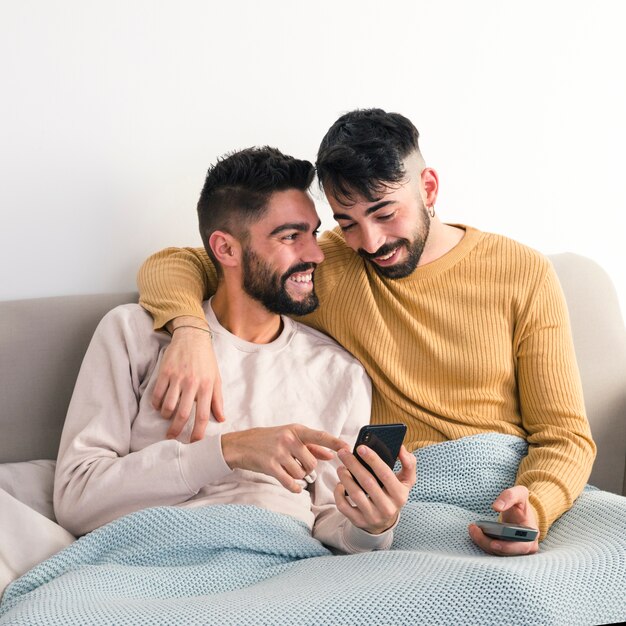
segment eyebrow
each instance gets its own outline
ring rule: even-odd
[[[396,201],[390,200],[379,202],[367,208],[365,212],[365,217],[376,211],[389,205],[397,203]],[[343,219],[344,220],[351,220],[354,218],[348,214],[334,213],[333,216],[335,220]]]
[[[271,231],[270,236],[275,235],[286,230],[295,230],[301,232],[309,232],[309,224],[305,222],[298,222],[296,223],[287,223],[279,225],[275,229]],[[313,229],[318,231],[321,226],[321,219],[317,224],[318,225]]]

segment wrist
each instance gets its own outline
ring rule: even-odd
[[[230,432],[221,434],[221,441],[222,455],[226,463],[231,470],[238,469],[241,467],[239,462],[240,456],[238,449],[238,432]]]
[[[195,331],[193,329],[209,331],[209,327],[206,319],[188,315],[177,317],[171,320],[165,325],[165,329],[171,334],[178,329],[188,329],[190,333]]]
[[[395,527],[397,521],[397,517],[393,522],[380,527],[370,528],[363,529],[370,534],[375,536],[380,535],[386,532]]]
[[[187,335],[197,337],[200,335],[207,335],[212,341],[213,337],[213,333],[210,329],[206,320],[202,320],[192,317],[187,317],[187,319],[183,318],[176,318],[172,320],[166,325],[165,329],[172,338]]]
[[[198,326],[192,325],[180,325],[175,328],[170,332],[170,336],[174,337],[175,331],[180,331],[175,334],[178,335],[187,334],[192,335],[196,335],[200,332],[208,335],[211,340],[213,339],[213,332],[208,328],[202,328]]]
[[[535,522],[534,527],[539,529],[540,532],[539,541],[543,541],[547,533],[550,524],[547,521],[547,517],[546,512],[539,498],[531,491],[529,491],[528,506],[530,512],[534,517]]]
[[[373,534],[364,529],[353,524],[349,524],[344,527],[343,536],[343,540],[347,547],[347,551],[352,553],[376,550],[384,550],[389,549],[393,540],[393,529],[391,528],[379,534]]]

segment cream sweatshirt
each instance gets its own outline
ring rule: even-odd
[[[54,497],[55,513],[60,524],[75,535],[81,535],[127,513],[154,506],[171,505],[188,507],[233,503],[255,505],[298,518],[310,528],[316,539],[348,553],[387,548],[392,542],[392,530],[376,536],[354,527],[336,508],[333,495],[338,461],[319,462],[316,481],[296,495],[286,489],[275,479],[265,474],[229,468],[221,453],[221,435],[225,432],[297,422],[338,436],[352,446],[360,427],[370,421],[371,383],[361,364],[330,338],[284,316],[281,336],[269,344],[251,344],[231,334],[219,324],[208,302],[204,302],[204,313],[215,338],[213,342],[222,377],[227,423],[210,422],[203,440],[188,444],[194,416],[176,441],[165,439],[169,425],[152,406],[151,398],[163,353],[171,338],[163,333],[154,332],[150,315],[137,305],[124,305],[109,312],[98,326],[82,364],[65,423],[57,462]]]

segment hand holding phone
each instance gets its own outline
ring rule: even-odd
[[[503,490],[496,498],[492,504],[494,511],[500,515],[500,521],[482,520],[469,524],[468,531],[473,542],[485,552],[497,556],[531,555],[539,551],[539,520],[536,512],[529,500],[529,493],[528,488],[522,485],[515,485]]]
[[[388,530],[396,523],[401,509],[407,501],[409,492],[415,482],[416,474],[416,458],[401,446],[406,430],[405,424],[365,426],[361,429],[352,454],[347,450],[338,451],[339,458],[344,464],[337,469],[339,481],[335,489],[335,500],[338,510],[355,526],[373,534],[379,534]],[[356,476],[360,476],[363,482],[368,471],[378,482],[368,481],[369,492],[360,485]],[[398,473],[392,473],[397,458],[400,458],[401,467]],[[360,457],[358,450],[364,446],[368,449],[362,451],[369,462]],[[383,485],[373,468],[385,477]]]
[[[491,538],[507,541],[511,541],[532,542],[537,538],[538,530],[525,526],[504,523],[500,522],[484,520],[474,522],[482,531],[485,535]]]
[[[392,469],[393,469],[399,454],[400,450],[407,428],[405,424],[366,425],[362,427],[358,435],[354,448],[353,453],[359,461],[376,479],[382,488],[383,484],[376,474],[372,471],[371,467],[359,456],[357,450],[360,445],[365,445],[377,453],[380,458]]]

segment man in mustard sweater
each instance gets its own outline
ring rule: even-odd
[[[439,221],[435,208],[439,186],[437,173],[425,164],[419,149],[417,128],[402,115],[376,109],[351,111],[338,119],[323,138],[318,153],[317,174],[340,228],[324,233],[319,242],[326,258],[316,271],[315,284],[321,306],[299,320],[332,336],[363,363],[373,382],[372,423],[405,422],[409,449],[486,432],[497,432],[526,438],[529,452],[519,467],[515,484],[501,493],[492,505],[503,521],[539,528],[542,540],[553,522],[569,509],[587,481],[596,452],[586,417],[565,302],[554,269],[543,255],[507,238]],[[223,420],[220,378],[206,333],[184,328],[173,341],[159,375],[153,401],[165,417],[172,418],[171,434],[178,434],[187,420],[193,403],[197,404],[193,438],[201,436],[211,413],[217,421]],[[155,317],[155,327],[173,327],[203,318],[200,302],[216,288],[215,272],[203,249],[169,249],[152,256],[139,271],[141,302]],[[485,551],[500,555],[536,553],[539,543],[509,543],[488,538],[474,525],[469,526],[470,537]]]

